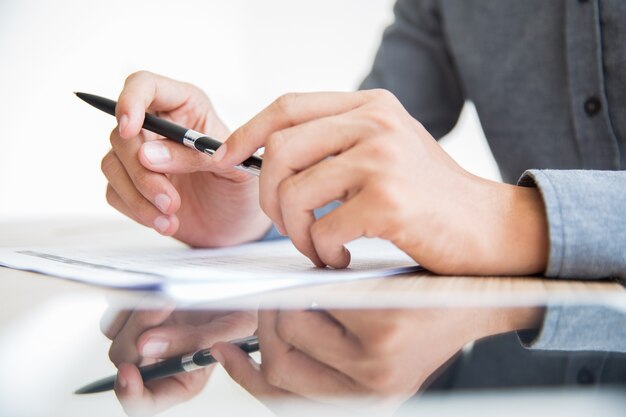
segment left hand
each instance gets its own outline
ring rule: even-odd
[[[210,366],[193,372],[177,374],[169,377],[143,383],[137,367],[153,363],[158,359],[164,359],[209,347],[218,341],[227,341],[248,336],[256,330],[256,313],[245,311],[224,311],[193,309],[175,309],[173,304],[166,303],[157,309],[153,300],[133,310],[118,310],[114,307],[110,307],[103,319],[101,327],[103,332],[112,342],[109,352],[110,360],[119,368],[114,391],[126,413],[131,416],[150,416],[174,405],[192,398],[204,387],[214,367]]]
[[[538,190],[498,183],[474,176],[455,163],[418,121],[411,117],[392,94],[382,89],[348,93],[322,93],[288,94],[281,97],[230,136],[224,148],[225,154],[217,164],[225,169],[243,161],[260,147],[265,146],[263,167],[260,177],[260,205],[282,233],[289,236],[297,248],[318,266],[347,267],[351,256],[343,244],[362,236],[383,238],[390,241],[427,269],[442,274],[502,275],[539,273],[545,269],[548,252],[547,226],[542,200]],[[338,199],[344,204],[316,221],[312,211]]]
[[[214,355],[234,380],[280,415],[289,404],[295,399],[305,402],[304,406],[320,407],[320,403],[335,404],[342,408],[360,406],[359,414],[383,415],[393,412],[407,399],[416,393],[425,381],[469,342],[491,335],[514,330],[538,327],[543,313],[541,308],[445,308],[435,309],[417,308],[413,309],[305,311],[260,311],[258,334],[261,348],[262,362],[259,369],[242,350],[226,343],[217,343],[213,348]]]

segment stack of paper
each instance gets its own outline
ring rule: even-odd
[[[164,249],[138,248],[107,250],[91,250],[83,248],[54,247],[0,248],[0,265],[26,270],[103,286],[130,289],[159,289],[177,297],[210,300],[222,299],[280,288],[394,275],[409,272],[419,268],[412,259],[387,241],[362,238],[350,243],[348,247],[352,254],[352,261],[348,269],[315,268],[308,259],[298,252],[289,240],[268,241],[221,249],[196,249],[182,248]]]

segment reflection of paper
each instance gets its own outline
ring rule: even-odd
[[[104,286],[136,289],[147,288],[161,288],[168,292],[186,297],[213,299],[237,296],[272,289],[309,284],[394,275],[416,269],[415,262],[388,242],[376,239],[360,239],[347,245],[353,255],[349,269],[339,270],[314,268],[309,260],[299,253],[288,240],[272,241],[218,249],[190,249],[186,248],[164,249],[137,248],[108,250],[89,250],[82,248],[65,248],[51,247],[0,249],[0,264],[17,269],[23,269]]]

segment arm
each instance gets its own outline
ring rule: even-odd
[[[545,274],[552,277],[581,278],[626,277],[626,171],[554,170],[528,170],[520,180],[521,185],[535,185],[541,191],[547,215],[550,244],[548,263]]]
[[[552,277],[569,278],[583,278],[626,277],[626,179],[626,172],[578,170],[528,170],[520,180],[520,185],[535,186],[541,191],[547,216],[550,245],[548,261],[545,274]],[[548,305],[541,331],[533,338],[520,337],[525,347],[541,350],[598,351],[626,352],[626,312],[604,306],[584,305],[557,305]]]
[[[448,51],[439,14],[433,0],[413,1],[399,0],[394,7],[395,21],[386,29],[370,73],[362,83],[361,89],[383,88],[392,92],[399,100],[411,116],[420,121],[433,136],[438,139],[445,135],[453,128],[457,121],[465,100],[464,92],[453,61]]]
[[[623,307],[621,309],[598,305],[549,305],[546,309],[541,330],[536,335],[526,338],[522,333],[518,334],[523,345],[527,348],[539,350],[568,351],[597,351],[626,353],[626,312]]]

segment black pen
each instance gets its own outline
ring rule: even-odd
[[[148,113],[146,113],[143,125],[143,128],[180,143],[188,147],[212,156],[222,143],[218,141],[192,129],[188,129],[165,120]],[[81,99],[87,103],[109,114],[115,116],[115,112],[116,102],[112,100],[95,95],[79,92],[74,93]],[[262,159],[254,154],[235,168],[253,175],[258,176],[262,165]]]
[[[144,382],[162,378],[184,372],[191,372],[203,368],[216,362],[215,358],[211,355],[211,349],[207,348],[181,356],[168,359],[149,365],[138,368]],[[117,376],[113,375],[93,382],[76,390],[74,394],[88,394],[112,390]],[[259,350],[259,344],[257,336],[250,336],[245,338],[234,340],[229,343],[237,346],[247,353],[255,352]]]

